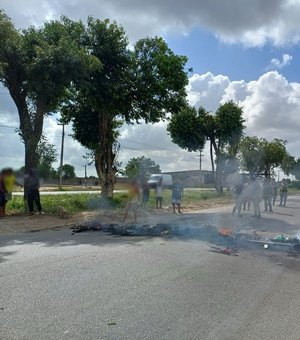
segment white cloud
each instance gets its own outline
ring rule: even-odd
[[[229,85],[224,89],[223,84],[219,86],[219,90],[224,92],[221,94],[217,90],[219,102],[223,103],[229,100],[233,100],[243,107],[246,124],[246,133],[249,135],[254,135],[268,139],[281,138],[288,141],[288,148],[290,152],[298,157],[300,156],[300,142],[299,138],[300,122],[300,83],[291,83],[276,71],[271,71],[264,74],[258,79],[250,82],[240,81],[229,81]],[[197,107],[204,104],[199,95],[199,100],[193,103]],[[210,102],[214,105],[213,110],[217,110],[216,98],[212,98]],[[198,86],[197,81],[190,90],[192,93]],[[211,77],[219,79],[220,75]]]
[[[139,38],[146,35],[161,34],[172,32],[185,34],[197,26],[212,32],[222,40],[231,43],[239,42],[252,46],[260,46],[268,42],[278,45],[289,43],[298,43],[300,38],[299,18],[300,12],[300,1],[296,0],[212,0],[208,1],[202,0],[163,0],[133,0],[129,1],[119,0],[67,0],[63,1],[53,0],[2,0],[1,5],[19,26],[31,24],[39,24],[46,19],[57,18],[63,14],[75,18],[85,18],[89,15],[101,18],[109,17],[121,23],[126,29],[131,39]]]
[[[288,140],[288,149],[295,157],[300,157],[300,142],[299,138],[300,124],[300,83],[290,82],[276,71],[271,71],[264,74],[256,80],[248,82],[243,80],[237,81],[231,81],[226,75],[214,75],[209,72],[205,74],[196,74],[191,77],[188,87],[189,102],[197,107],[202,106],[211,111],[215,111],[219,104],[229,100],[233,100],[243,107],[247,134],[272,139],[276,137]],[[152,158],[161,165],[162,170],[199,169],[199,159],[196,153],[188,153],[172,143],[166,131],[167,122],[162,122],[154,125],[124,125],[121,130],[120,144],[121,148],[119,159],[125,164],[129,158],[144,155]],[[18,121],[15,108],[9,96],[4,95],[0,97],[0,138],[4,146],[0,148],[1,165],[18,167],[23,164],[24,156],[24,148],[13,128],[1,127],[1,125],[18,126]],[[84,162],[82,157],[86,150],[68,136],[65,143],[65,162],[75,165],[78,173],[82,175]],[[48,118],[45,122],[44,131],[49,140],[55,144],[59,150],[61,138],[61,127],[57,126],[54,118]],[[206,149],[204,153],[203,168],[210,169],[209,155]],[[96,174],[91,166],[89,173]],[[72,128],[68,127],[67,134],[71,133]]]
[[[291,55],[287,54],[283,54],[282,56],[282,60],[275,58],[271,59],[270,65],[267,68],[267,70],[280,69],[289,65],[290,65],[293,59],[293,58]]]

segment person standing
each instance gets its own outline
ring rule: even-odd
[[[280,202],[279,206],[284,206],[285,208],[287,199],[288,191],[288,184],[286,180],[287,179],[283,179],[280,187]]]
[[[30,169],[29,174],[25,176],[24,184],[24,188],[25,198],[27,201],[30,215],[34,214],[34,204],[35,202],[39,214],[42,214],[42,208],[40,200],[40,194],[39,190],[40,186],[39,178],[36,170],[34,169]]]
[[[5,181],[6,171],[4,170],[2,170],[0,176],[0,218],[6,217],[6,210],[7,196],[6,198],[7,192],[5,186]]]
[[[12,200],[12,194],[15,187],[16,186],[18,186],[22,188],[22,185],[17,182],[15,174],[12,168],[8,168],[5,170],[6,174],[4,178],[4,184],[7,192],[6,196],[6,200],[8,201]]]
[[[171,201],[173,209],[173,213],[176,213],[176,205],[178,209],[178,213],[181,213],[181,202],[183,194],[183,186],[180,182],[179,180],[176,180],[172,187],[172,192]]]
[[[276,201],[278,193],[278,186],[275,179],[272,180],[273,197],[273,206],[275,206]]]
[[[268,178],[267,177],[264,181],[263,188],[263,195],[265,210],[263,211],[268,212],[266,211],[272,212],[272,203],[273,189],[271,185],[270,179]]]
[[[142,205],[144,208],[148,204],[150,197],[150,188],[148,183],[146,180],[143,182],[142,189]]]
[[[130,184],[128,192],[128,200],[123,220],[123,222],[124,224],[126,220],[130,211],[132,211],[134,216],[134,223],[137,223],[137,216],[138,206],[140,194],[140,187],[137,181],[132,181]]]
[[[162,209],[163,195],[163,187],[162,178],[161,178],[156,187],[156,209]]]
[[[240,182],[235,185],[234,193],[235,191],[235,204],[233,208],[232,215],[234,215],[236,210],[238,210],[238,216],[241,216],[241,209],[243,201],[242,196],[242,194],[244,187],[242,182]]]

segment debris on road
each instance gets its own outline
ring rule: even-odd
[[[270,249],[273,251],[286,251],[298,253],[300,256],[300,240],[295,237],[289,238],[282,235],[278,235],[274,238],[268,239],[260,235],[256,232],[247,232],[234,231],[233,228],[223,227],[219,229],[215,226],[210,224],[206,224],[193,226],[184,226],[171,223],[143,224],[102,224],[97,221],[92,221],[76,225],[72,227],[73,235],[77,233],[100,231],[118,237],[128,236],[129,237],[153,237],[176,238],[200,240],[221,247],[211,247],[211,251],[228,255],[238,256],[238,252],[235,248],[251,249],[258,248]],[[163,241],[160,245],[165,245]]]
[[[73,230],[72,234],[84,232],[89,231],[100,231],[101,229],[101,225],[99,222],[93,221],[92,222],[88,222],[86,223],[80,224],[76,226],[71,227],[72,231]]]
[[[107,326],[108,325],[109,326],[113,326],[118,324],[114,321],[109,321],[111,322],[108,322]]]
[[[273,240],[276,241],[286,241],[286,239],[282,233],[281,235],[279,235],[275,236]]]
[[[223,228],[220,228],[218,232],[220,234],[218,235],[225,236],[232,236],[233,234],[233,229],[231,228],[225,227],[221,227]]]
[[[238,256],[238,250],[230,248],[231,247],[227,247],[223,249],[218,247],[212,246],[210,246],[210,251],[212,252],[228,255]]]

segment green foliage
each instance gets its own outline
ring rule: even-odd
[[[295,167],[297,164],[295,159],[296,158],[290,155],[288,153],[283,159],[280,166],[285,175],[290,175],[294,171]]]
[[[201,117],[202,109],[198,111],[194,108],[187,106],[177,113],[173,115],[171,119],[167,129],[171,136],[173,142],[182,148],[190,151],[194,151],[203,150],[205,143],[205,139],[206,137],[202,127]]]
[[[143,156],[142,157],[134,158],[130,159],[127,164],[125,168],[125,174],[130,178],[139,177],[142,181],[150,178],[151,174],[153,174],[157,173],[161,173],[160,166],[154,162],[151,158],[147,158]]]
[[[252,177],[256,177],[260,175],[264,175],[267,179],[271,177],[276,167],[282,167],[283,171],[288,174],[290,170],[290,166],[292,158],[288,153],[286,149],[286,141],[275,139],[270,142],[263,138],[260,139],[256,137],[245,137],[240,143],[240,148],[239,148],[241,164],[243,170],[248,171]]]
[[[85,80],[76,84],[72,99],[62,108],[67,120],[72,120],[74,129],[74,138],[94,153],[95,165],[101,182],[103,195],[112,195],[112,188],[114,181],[114,176],[118,170],[117,153],[119,146],[117,142],[118,134],[118,129],[124,122],[131,123],[143,120],[147,123],[154,123],[166,118],[166,114],[177,112],[185,103],[187,79],[187,75],[184,69],[187,59],[181,56],[176,56],[162,38],[147,38],[139,41],[131,48],[123,28],[114,22],[89,18],[86,27],[82,46],[99,62],[99,67],[95,68]]]
[[[57,173],[56,172],[53,168],[53,163],[57,161],[58,156],[56,147],[48,141],[46,137],[42,136],[42,138],[39,143],[37,148],[37,152],[39,159],[39,163],[37,169],[40,177],[44,179],[52,178],[56,178],[57,177]]]
[[[99,197],[99,195],[82,193],[81,194],[45,195],[41,195],[41,201],[44,213],[57,213],[59,207],[63,207],[67,212],[74,214],[84,211],[93,210],[101,208],[118,208],[125,207],[127,199],[127,196],[124,194],[116,194],[114,198],[109,202],[104,199]],[[15,196],[7,205],[8,212],[13,213],[19,213],[24,212],[24,202],[23,197],[19,196]]]
[[[124,209],[128,200],[127,194],[121,193],[115,194],[113,198],[107,198],[99,197],[99,195],[82,193],[80,194],[47,195],[47,194],[41,196],[41,202],[45,213],[54,214],[58,213],[58,208],[63,207],[68,213],[75,214],[84,211],[100,209]],[[183,201],[183,205],[214,199],[221,197],[228,197],[225,195],[221,195],[213,191],[195,191],[186,189],[184,192]],[[22,196],[16,196],[7,204],[7,209],[8,213],[24,213],[24,201]],[[164,201],[167,205],[171,203],[171,190],[164,190]],[[151,189],[149,206],[155,208],[155,191]]]
[[[66,179],[72,179],[76,178],[75,167],[69,164],[65,164],[62,166],[62,170],[63,178]],[[57,173],[61,172],[60,171],[60,168],[58,168]]]
[[[219,144],[218,146],[219,150],[223,150],[226,145],[233,146],[238,144],[243,133],[244,127],[243,111],[238,105],[231,101],[219,106],[216,112],[215,119],[215,139],[217,139]],[[210,129],[210,123],[209,127]]]
[[[292,181],[289,187],[290,188],[296,190],[300,190],[300,181]]]
[[[299,158],[295,161],[293,169],[291,170],[291,174],[295,176],[297,180],[300,180],[300,158]]]
[[[178,113],[173,115],[168,126],[168,130],[174,143],[189,151],[195,151],[203,149],[208,139],[215,154],[217,167],[216,186],[219,191],[222,191],[222,173],[230,173],[237,168],[237,162],[236,158],[237,150],[237,146],[242,136],[244,127],[243,110],[237,105],[231,101],[219,106],[215,114],[208,113],[204,108],[200,107],[197,112],[195,108],[186,107]],[[214,164],[213,157],[211,154],[212,162],[212,167],[214,170]]]
[[[73,22],[64,17],[59,21],[49,21],[39,28],[32,27],[22,30],[17,30],[4,11],[0,11],[0,80],[9,91],[17,107],[20,121],[20,135],[25,145],[25,166],[27,170],[38,165],[39,157],[37,149],[42,133],[44,116],[57,110],[62,102],[68,98],[71,85],[78,83],[95,67],[100,63],[81,46],[83,37],[84,27],[81,22]]]

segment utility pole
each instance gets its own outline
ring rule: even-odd
[[[62,190],[62,186],[63,168],[63,163],[64,151],[64,147],[65,129],[65,124],[59,124],[57,125],[62,125],[62,135],[61,148],[60,161],[59,178],[59,190]]]
[[[200,173],[201,175],[202,167],[202,159],[204,155],[203,156],[202,151],[200,151],[199,157],[200,161],[199,162],[199,167]]]
[[[85,167],[85,187],[87,187],[87,165],[83,166]]]
[[[199,183],[201,186],[202,178],[202,159],[204,155],[203,155],[201,150],[200,149],[200,154],[198,155],[199,159]]]

